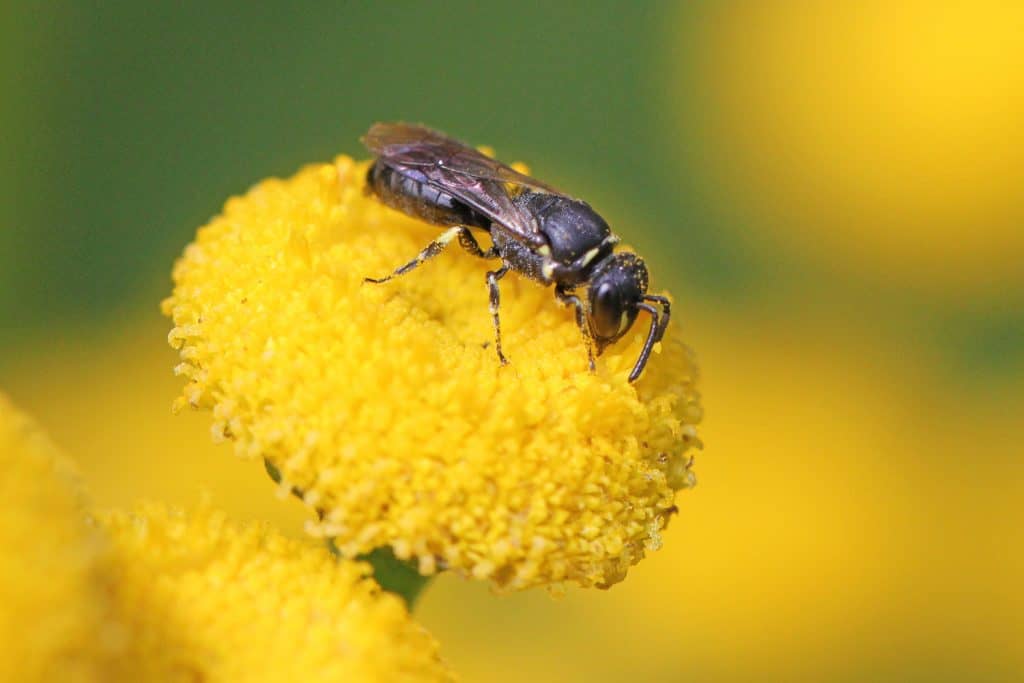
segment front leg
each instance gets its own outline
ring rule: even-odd
[[[555,292],[556,298],[564,305],[568,306],[572,305],[575,309],[577,325],[581,332],[587,349],[589,365],[589,369],[593,372],[596,368],[593,347],[593,343],[587,323],[586,318],[586,310],[583,301],[569,290],[558,287],[556,287]]]

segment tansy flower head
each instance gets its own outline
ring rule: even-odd
[[[410,618],[400,598],[383,592],[370,577],[367,564],[336,559],[323,547],[286,538],[260,525],[237,525],[207,506],[189,514],[155,505],[142,506],[132,513],[105,513],[90,521],[73,468],[37,429],[0,395],[0,492],[6,507],[0,522],[0,602],[0,681],[274,681],[449,681],[453,677],[438,658],[436,642]]]
[[[289,539],[261,525],[238,525],[206,506],[188,514],[156,505],[143,505],[134,511],[100,515],[100,522],[111,538],[110,570],[116,586],[116,599],[132,634],[131,674],[125,680],[282,681],[447,681],[453,678],[438,657],[436,641],[412,621],[399,597],[383,592],[368,576],[369,565],[335,558],[324,547]]]
[[[107,620],[108,608],[106,585],[100,571],[103,548],[101,536],[86,523],[78,481],[71,466],[29,420],[16,411],[5,397],[0,393],[0,495],[5,510],[0,517],[0,569],[0,681],[106,681],[110,663],[117,652],[118,628]]]
[[[687,451],[698,443],[695,428],[700,416],[693,361],[671,328],[638,383],[626,380],[646,332],[636,328],[603,354],[594,373],[586,371],[586,351],[570,310],[557,306],[550,290],[512,274],[502,282],[502,344],[511,364],[502,368],[495,357],[485,278],[488,264],[456,250],[385,286],[364,284],[364,277],[388,274],[437,236],[438,230],[387,208],[363,192],[367,165],[342,156],[333,163],[309,166],[289,180],[269,180],[227,203],[223,213],[202,229],[174,269],[175,290],[163,307],[175,322],[169,340],[182,354],[177,371],[188,380],[180,404],[213,409],[215,438],[231,438],[240,457],[266,460],[280,475],[281,490],[298,492],[319,517],[311,530],[332,539],[348,557],[389,545],[400,559],[415,559],[424,575],[445,567],[511,588],[570,581],[585,586],[606,586],[623,579],[627,568],[660,544],[660,533],[674,510],[674,492],[692,483]]]

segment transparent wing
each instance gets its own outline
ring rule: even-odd
[[[478,178],[527,187],[539,192],[564,195],[561,191],[545,183],[541,182],[481,153],[476,149],[460,141],[423,126],[400,123],[378,123],[373,125],[363,139],[364,144],[377,155],[398,161],[409,166],[443,165],[454,173]]]
[[[514,196],[522,187],[537,192],[562,195],[557,190],[484,155],[468,145],[426,127],[400,123],[376,123],[362,139],[368,149],[378,155],[380,161],[421,182],[425,182],[453,196],[489,218],[521,240],[538,246],[546,242],[533,215],[514,202]]]

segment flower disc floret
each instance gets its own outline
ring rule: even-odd
[[[110,621],[107,585],[101,571],[104,548],[101,536],[87,523],[82,490],[73,466],[29,419],[16,410],[7,398],[0,393],[0,495],[5,511],[0,517],[0,638],[6,655],[0,658],[0,681],[102,681],[108,679],[122,633],[115,622]]]
[[[426,574],[445,568],[511,588],[566,582],[604,587],[622,579],[628,567],[660,544],[660,534],[675,508],[675,492],[693,482],[688,451],[699,443],[695,428],[701,414],[692,357],[671,326],[638,384],[626,380],[647,331],[639,324],[599,359],[596,373],[587,371],[585,347],[571,311],[556,304],[551,291],[514,274],[502,280],[502,342],[511,364],[497,363],[484,275],[492,264],[453,248],[407,275],[383,285],[363,283],[408,262],[439,230],[385,207],[363,191],[367,165],[342,156],[332,163],[309,166],[288,180],[267,180],[226,204],[223,212],[202,229],[174,268],[175,290],[163,307],[175,323],[169,338],[182,357],[177,371],[187,382],[179,405],[213,410],[215,438],[230,438],[242,458],[264,459],[279,473],[282,490],[298,492],[317,515],[312,532],[333,538],[343,554],[350,556],[387,545]]]
[[[368,564],[334,558],[322,545],[290,539],[261,524],[238,524],[208,505],[189,512],[154,504],[144,504],[129,512],[110,512],[97,517],[111,540],[110,571],[115,580],[117,601],[132,634],[132,680],[275,681],[450,681],[453,676],[439,658],[437,641],[411,619],[400,598],[382,591],[369,576]]]

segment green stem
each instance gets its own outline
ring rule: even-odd
[[[404,600],[411,613],[417,600],[433,577],[420,575],[413,562],[401,560],[395,556],[391,548],[386,546],[372,550],[369,554],[359,555],[356,559],[368,562],[373,567],[375,580],[384,590],[397,595]],[[334,543],[329,543],[332,548]]]
[[[369,553],[357,556],[357,560],[368,562],[373,567],[375,579],[382,589],[397,595],[404,600],[410,613],[413,609],[416,601],[432,578],[420,574],[413,563],[398,559],[390,547],[380,547]],[[280,471],[265,458],[264,463],[267,473],[276,483],[281,483]],[[342,557],[332,539],[327,539],[328,549],[337,557]],[[293,488],[293,494],[301,498],[301,491]]]

